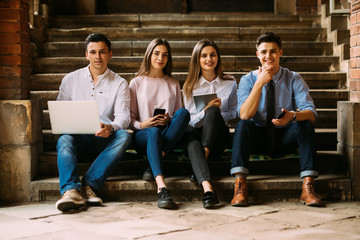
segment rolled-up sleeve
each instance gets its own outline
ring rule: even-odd
[[[225,104],[227,105],[227,109],[221,109],[222,111],[221,113],[225,123],[226,123],[230,120],[235,118],[236,117],[237,105],[237,85],[236,81],[233,81],[233,83],[231,86],[230,97],[229,95],[228,102]]]
[[[115,115],[114,121],[110,124],[112,124],[115,130],[128,128],[128,127],[130,123],[130,94],[128,84],[124,79],[119,85],[114,105],[114,117]]]
[[[300,111],[307,110],[311,110],[316,118],[317,120],[318,116],[314,102],[311,96],[310,97],[309,87],[301,76],[302,75],[298,74],[293,83],[293,87],[294,99],[297,107]]]
[[[250,74],[246,74],[248,75],[243,76],[240,81],[239,86],[237,93],[237,100],[238,98],[237,105],[237,109],[239,117],[240,117],[240,110],[242,105],[246,100],[251,92],[253,84],[252,86],[251,81]]]
[[[197,112],[194,100],[193,101],[193,96],[192,96],[189,98],[186,97],[184,93],[183,98],[185,108],[189,111],[190,115],[190,120],[189,125],[193,127],[201,127],[202,125],[203,119],[205,115],[205,110],[203,109],[202,111],[198,112]]]

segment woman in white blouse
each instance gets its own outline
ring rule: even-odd
[[[171,77],[172,65],[171,50],[167,41],[162,39],[153,39],[147,47],[142,63],[136,76],[129,84],[131,101],[130,104],[131,122],[130,126],[134,131],[134,141],[137,149],[146,153],[157,185],[158,199],[158,204],[159,208],[172,208],[174,204],[169,192],[164,181],[162,169],[162,159],[178,142],[182,138],[184,131],[189,121],[189,113],[186,109],[182,108],[180,87],[179,82]],[[159,113],[157,109],[162,109],[164,113]]]
[[[191,161],[192,167],[197,180],[204,190],[204,194],[202,199],[204,208],[211,208],[220,202],[211,185],[210,173],[207,161],[210,155],[220,153],[230,146],[230,138],[229,129],[225,124],[230,120],[236,117],[237,96],[236,98],[237,86],[235,79],[231,76],[223,74],[221,67],[221,59],[218,47],[213,41],[205,40],[201,40],[194,47],[190,63],[188,76],[184,84],[183,89],[184,101],[185,107],[190,113],[191,118],[184,139],[186,143],[185,148]],[[194,101],[194,96],[199,95],[208,94],[209,93],[216,93],[217,97],[209,102],[204,109],[198,111]]]

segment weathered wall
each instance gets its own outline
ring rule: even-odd
[[[0,103],[0,127],[1,131],[0,138],[0,201],[30,201],[31,181],[37,174],[38,164],[38,155],[42,148],[41,122],[42,110],[41,102],[37,100],[2,100]]]
[[[350,60],[348,78],[349,78],[350,102],[338,102],[338,149],[343,155],[345,157],[349,172],[349,176],[351,177],[353,185],[352,191],[353,191],[352,195],[354,200],[360,200],[360,127],[359,123],[360,117],[360,0],[351,0],[350,13]]]

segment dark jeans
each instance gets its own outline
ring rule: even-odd
[[[185,131],[184,130],[188,124],[190,119],[189,113],[185,108],[181,108],[176,111],[170,124],[164,128],[152,127],[135,131],[134,136],[134,141],[138,150],[146,152],[154,177],[159,175],[163,175],[162,166],[162,158],[161,151],[168,153],[179,141],[182,137]]]
[[[316,157],[314,125],[309,121],[302,121],[300,122],[296,122],[288,127],[282,128],[275,128],[275,153],[288,153],[295,152],[297,148],[299,148],[301,172],[301,177],[311,176],[312,177],[318,177]],[[235,130],[233,143],[232,154],[231,174],[240,173],[238,172],[248,174],[249,154],[251,153],[264,153],[266,148],[266,127],[259,127],[249,120],[240,120],[237,125]]]
[[[199,184],[206,180],[211,181],[209,168],[205,156],[204,151],[204,147],[210,148],[210,154],[214,154],[222,152],[226,148],[230,146],[230,136],[228,127],[225,124],[220,112],[220,108],[212,107],[207,109],[205,113],[204,122],[202,128],[195,128],[188,126],[187,130],[184,137],[185,151],[190,159],[193,170]]]

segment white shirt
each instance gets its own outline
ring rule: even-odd
[[[225,123],[232,119],[236,117],[237,99],[237,85],[235,80],[222,80],[218,77],[210,82],[206,80],[202,75],[194,86],[191,98],[187,99],[185,94],[183,98],[185,107],[190,113],[191,118],[189,124],[190,126],[194,127],[199,128],[203,125],[203,121],[205,114],[205,110],[197,112],[193,97],[195,95],[203,94],[208,93],[216,93],[217,97],[221,99],[221,104],[220,111]]]
[[[178,109],[182,107],[180,85],[178,81],[166,75],[164,78],[153,78],[142,75],[132,79],[129,85],[131,97],[131,125],[132,129],[140,129],[140,122],[141,122],[151,117],[153,117],[154,109],[158,108],[165,109],[167,113],[172,117]]]
[[[103,75],[98,76],[98,81],[95,86],[88,66],[65,75],[59,89],[59,94],[57,100],[68,101],[83,101],[92,100],[97,101],[100,115],[100,121],[105,124],[111,124],[115,130],[122,129],[126,129],[130,123],[130,95],[127,81],[109,69],[106,70]]]

